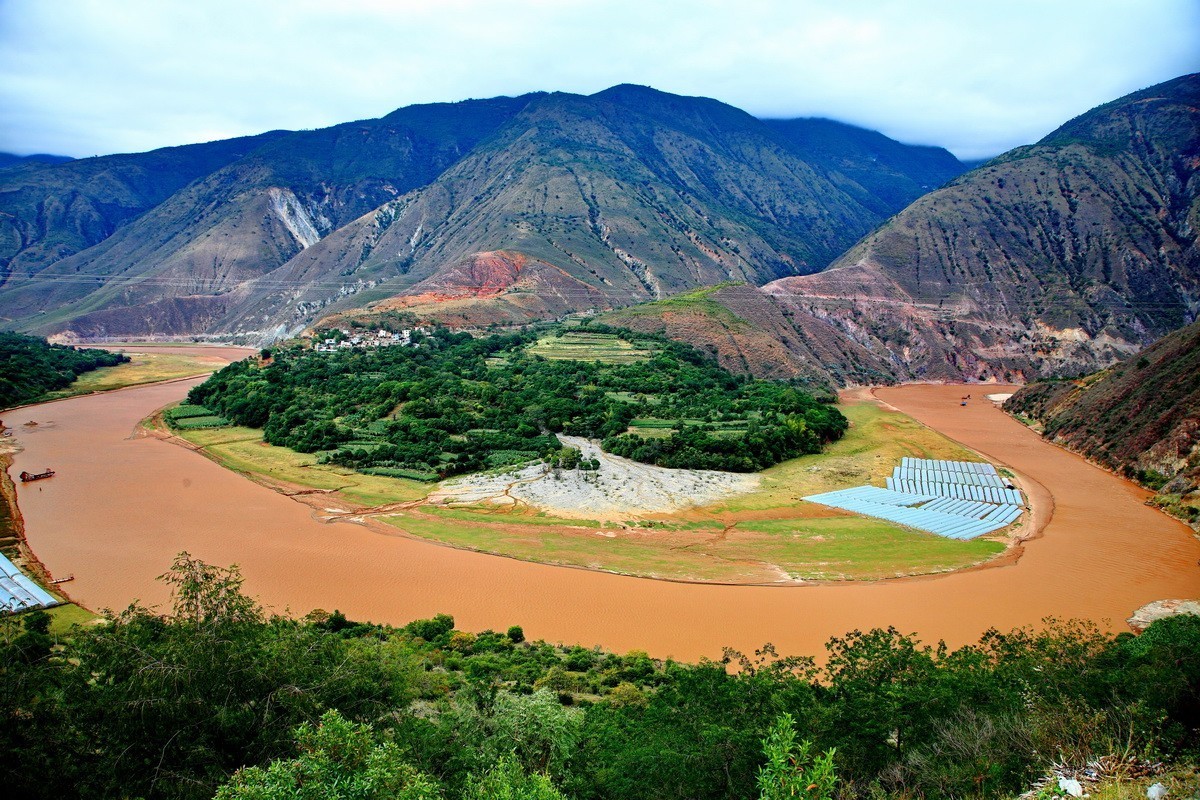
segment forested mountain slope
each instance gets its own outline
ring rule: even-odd
[[[1074,119],[1033,146],[1015,149],[921,198],[863,240],[823,273],[773,282],[766,290],[797,308],[825,318],[874,351],[889,354],[916,378],[1018,379],[1025,376],[1092,370],[1136,351],[1158,337],[1193,320],[1200,297],[1200,174],[1200,75],[1190,75],[1127,96]]]

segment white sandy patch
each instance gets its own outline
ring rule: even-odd
[[[447,480],[428,496],[427,503],[472,505],[486,503],[501,505],[528,505],[554,515],[568,518],[615,519],[677,511],[685,508],[706,505],[728,497],[757,490],[760,482],[757,475],[707,470],[668,469],[649,465],[605,453],[595,444],[583,438],[559,435],[559,440],[566,446],[580,449],[584,459],[599,459],[601,466],[598,471],[554,470],[543,464],[536,464],[502,474],[477,474]]]
[[[996,403],[1002,404],[1003,403],[1013,396],[1013,393],[996,393],[985,395],[986,398]]]

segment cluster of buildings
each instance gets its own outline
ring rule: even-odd
[[[382,329],[374,332],[356,333],[343,329],[339,329],[340,336],[328,336],[314,340],[313,350],[317,352],[332,352],[349,349],[397,346],[416,346],[411,339],[414,333],[428,334],[429,330],[423,327],[418,327],[413,329],[405,329],[399,332],[393,332]]]

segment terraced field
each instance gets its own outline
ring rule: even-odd
[[[593,361],[610,364],[629,364],[647,360],[654,355],[655,350],[641,348],[613,334],[567,331],[559,335],[552,335],[541,338],[532,346],[528,348],[528,352],[552,360],[568,360]]]

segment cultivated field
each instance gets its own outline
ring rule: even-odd
[[[635,345],[612,334],[567,331],[560,336],[552,335],[544,337],[528,348],[528,352],[552,360],[567,360],[596,361],[612,364],[627,364],[646,360],[654,354],[653,350],[640,348]]]

